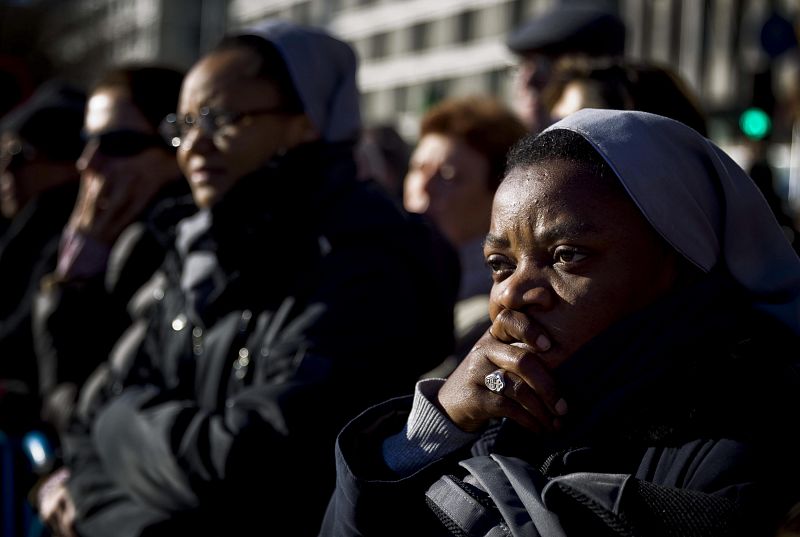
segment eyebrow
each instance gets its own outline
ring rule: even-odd
[[[572,222],[555,224],[547,227],[536,234],[539,241],[546,243],[550,243],[562,240],[574,240],[589,235],[598,233],[600,229],[592,223],[584,221]],[[510,240],[504,236],[488,233],[485,238],[483,244],[488,247],[501,249],[510,247]]]
[[[490,233],[486,235],[483,244],[484,246],[488,246],[496,248],[507,248],[510,246],[510,242],[505,236],[494,235]]]
[[[547,227],[537,234],[540,239],[544,242],[552,242],[565,239],[572,240],[580,238],[589,235],[598,233],[601,230],[591,222],[582,221],[572,222],[558,223]]]

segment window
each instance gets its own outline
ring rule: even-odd
[[[388,54],[388,34],[384,33],[376,34],[371,37],[368,44],[369,57],[375,59],[385,58]]]
[[[474,39],[475,35],[475,31],[476,11],[466,11],[459,14],[457,18],[456,39],[456,43],[466,43]]]
[[[449,81],[445,80],[438,80],[430,83],[425,89],[423,106],[425,110],[433,106],[446,97],[449,90]]]
[[[411,27],[411,51],[420,51],[426,49],[431,44],[429,43],[430,37],[430,23],[425,22],[415,25]]]
[[[394,88],[394,110],[398,112],[406,111],[408,108],[408,87],[404,86]]]

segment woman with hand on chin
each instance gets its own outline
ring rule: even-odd
[[[395,399],[366,411],[341,431],[337,444],[337,489],[328,507],[322,535],[763,535],[773,533],[782,515],[800,495],[800,466],[794,434],[800,402],[797,350],[800,331],[800,263],[753,182],[725,153],[693,130],[673,120],[646,113],[588,109],[573,114],[535,138],[527,138],[511,151],[506,175],[497,192],[484,253],[494,281],[490,299],[491,327],[449,378],[419,381],[414,397]]]

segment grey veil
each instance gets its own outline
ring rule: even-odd
[[[571,115],[546,130],[564,129],[576,132],[593,145],[614,171],[635,203],[657,232],[682,255],[705,272],[722,262],[736,281],[750,292],[756,306],[782,321],[800,334],[800,260],[787,240],[758,188],[742,169],[716,145],[693,130],[674,120],[643,112],[585,109]]]
[[[256,35],[272,43],[283,56],[295,87],[304,105],[306,112],[317,128],[323,140],[330,142],[355,141],[359,135],[361,126],[360,119],[359,96],[356,77],[357,63],[356,57],[349,45],[317,29],[279,20],[269,20],[258,25],[241,31],[241,35]]]

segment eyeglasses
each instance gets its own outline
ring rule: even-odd
[[[198,127],[209,135],[216,145],[223,145],[235,132],[236,126],[257,116],[270,114],[279,115],[292,113],[283,106],[274,106],[249,111],[233,112],[202,107],[197,115],[188,114],[181,116],[173,113],[168,115],[161,123],[159,131],[168,144],[173,147],[178,147],[187,143],[187,139],[194,128]]]
[[[0,145],[0,161],[10,162],[16,160],[32,161],[37,157],[37,150],[30,144],[21,140],[14,139]]]
[[[133,130],[115,130],[89,136],[84,135],[86,144],[96,143],[96,150],[106,156],[113,157],[130,157],[135,156],[150,148],[157,147],[164,147],[164,142],[160,136]]]

